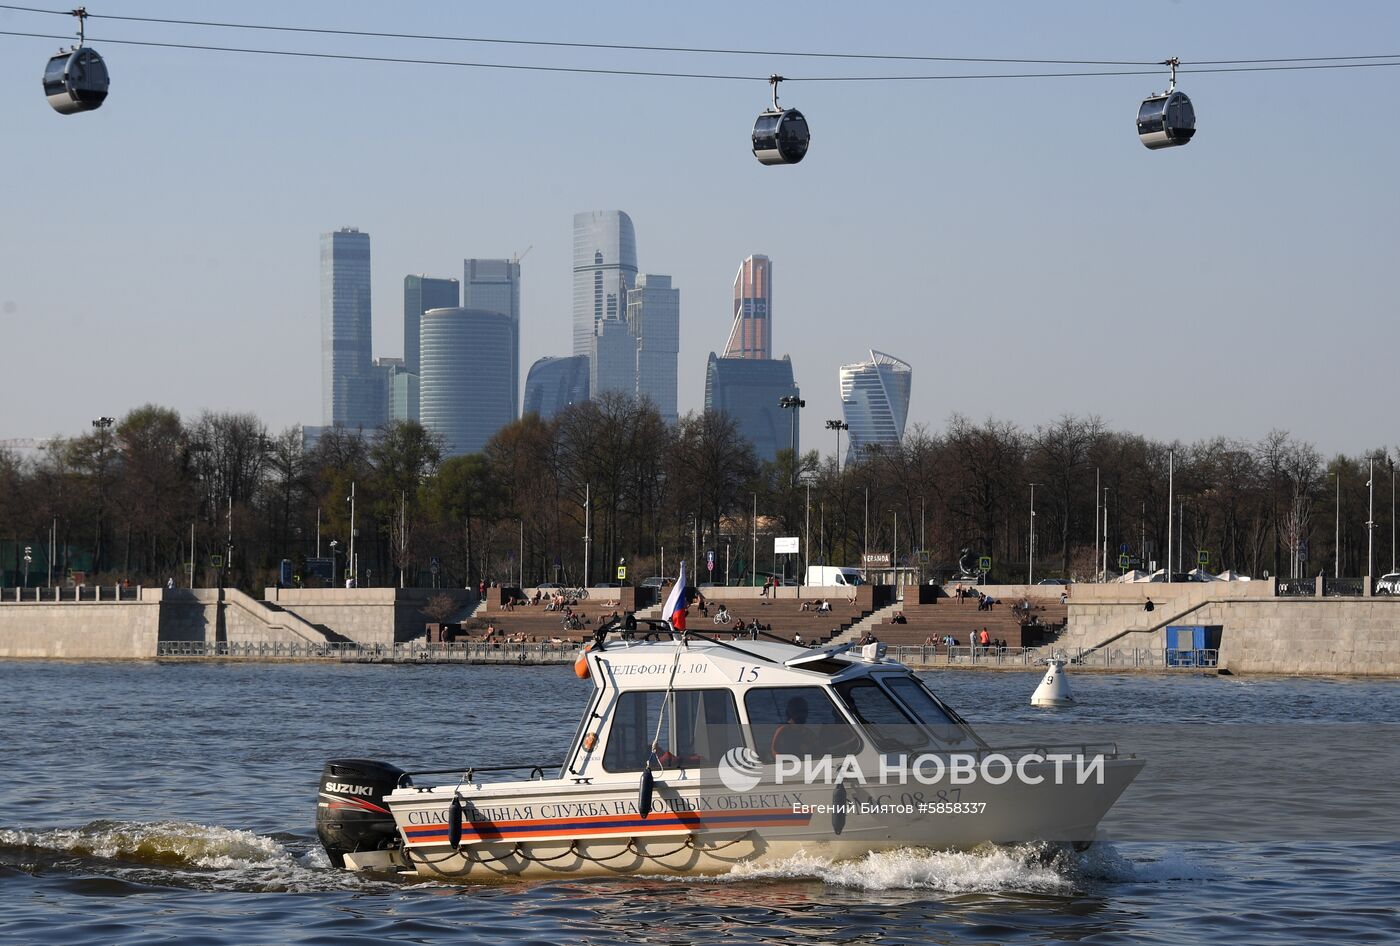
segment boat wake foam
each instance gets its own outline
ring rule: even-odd
[[[727,874],[703,879],[718,882],[768,880],[816,880],[836,886],[869,891],[911,889],[944,891],[949,893],[1014,892],[1070,894],[1093,882],[1128,883],[1151,883],[1209,878],[1210,872],[1185,855],[1174,852],[1153,860],[1132,860],[1108,842],[1102,842],[1081,854],[1055,845],[1025,844],[1008,847],[986,846],[970,851],[936,851],[913,849],[873,852],[858,860],[836,861],[803,853],[777,861],[740,864]]]
[[[247,831],[180,821],[130,822],[98,820],[77,828],[34,830],[0,828],[0,861],[27,870],[63,869],[73,857],[85,862],[82,866],[136,883],[209,889],[273,892],[297,892],[365,887],[385,883],[332,869],[324,852],[316,845],[301,854],[274,838]]]

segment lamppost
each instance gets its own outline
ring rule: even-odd
[[[332,577],[333,587],[338,584],[337,577],[339,573],[337,566],[338,562],[338,551],[339,541],[333,538],[329,543],[329,547],[332,554],[333,563],[332,570]]]
[[[1368,586],[1372,578],[1374,562],[1373,552],[1375,523],[1374,518],[1374,456],[1370,456],[1369,461],[1367,485],[1368,489],[1368,519],[1366,523],[1368,540],[1368,557],[1366,575]]]
[[[1028,574],[1027,585],[1034,584],[1033,575],[1033,570],[1035,543],[1035,519],[1036,513],[1035,509],[1034,492],[1037,484],[1033,482],[1029,484],[1030,492],[1029,544],[1028,549]]]
[[[1103,551],[1102,580],[1107,582],[1108,546],[1108,528],[1109,516],[1108,495],[1112,489],[1108,487],[1103,487]]]
[[[1340,578],[1340,470],[1329,472],[1328,476],[1336,478],[1336,498],[1334,507],[1335,513],[1334,558],[1334,578]]]
[[[355,527],[356,509],[356,483],[352,480],[350,496],[346,498],[350,506],[350,531],[347,567],[351,574],[349,587],[358,588],[357,563],[355,557],[355,540],[357,531]]]
[[[790,488],[795,485],[795,480],[797,460],[796,447],[796,427],[799,410],[805,406],[805,400],[795,396],[785,396],[779,399],[779,407],[791,411],[791,447]]]
[[[103,544],[105,508],[105,480],[106,476],[105,455],[110,442],[109,432],[116,422],[115,418],[108,416],[102,416],[91,421],[91,426],[99,432],[98,447],[98,497],[96,545],[92,563],[94,572],[99,571],[103,563],[105,549]]]
[[[23,560],[25,565],[24,572],[24,588],[27,589],[28,583],[28,578],[30,567],[32,560],[32,546],[25,546]]]
[[[842,420],[827,420],[825,424],[826,428],[836,432],[836,451],[835,458],[837,475],[839,476],[840,472],[840,441],[841,431],[850,429],[848,424]]]

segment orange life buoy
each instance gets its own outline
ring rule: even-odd
[[[574,669],[577,676],[581,679],[588,679],[590,675],[590,670],[588,664],[588,654],[593,645],[589,644],[584,646],[575,662]]]

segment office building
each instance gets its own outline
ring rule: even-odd
[[[639,397],[649,400],[669,425],[678,421],[678,363],[680,309],[679,290],[673,287],[670,276],[643,274],[638,276],[636,287],[628,291],[626,317],[629,330],[636,342],[636,392]]]
[[[531,367],[526,381],[522,414],[535,414],[548,421],[570,405],[586,402],[589,398],[589,358],[581,356],[547,357],[537,360]]]
[[[769,359],[719,357],[711,352],[707,366],[704,410],[722,412],[734,419],[740,435],[752,443],[757,457],[763,461],[774,461],[779,451],[792,448],[792,413],[779,405],[780,398],[800,395],[789,358]]]
[[[753,255],[743,260],[735,279],[733,289],[733,321],[723,357],[732,358],[770,359],[772,347],[771,326],[771,305],[772,301],[771,278],[772,265],[770,259],[763,255]]]
[[[574,214],[574,263],[573,354],[591,356],[598,333],[597,326],[606,319],[624,320],[627,291],[634,285],[638,271],[635,234],[631,218],[622,211],[595,211]]]
[[[443,438],[445,457],[480,452],[496,431],[516,419],[516,396],[512,385],[518,363],[518,322],[509,315],[498,311],[458,308],[431,309],[422,316],[420,394],[420,423]]]
[[[900,443],[906,424],[911,391],[912,371],[910,365],[888,354],[870,350],[870,360],[840,367],[840,392],[844,420],[849,424],[849,443],[847,462],[858,458],[870,446],[894,447]]]
[[[637,381],[637,350],[636,341],[622,317],[604,319],[597,324],[590,359],[590,396],[595,399],[608,391],[635,397]]]
[[[406,369],[404,358],[379,357],[374,359],[374,371],[381,401],[380,410],[383,418],[380,422],[418,420],[418,377]]]
[[[323,424],[372,429],[382,421],[378,386],[372,371],[370,279],[370,237],[356,228],[346,227],[334,232],[321,234],[322,412]]]
[[[511,366],[510,390],[512,395],[512,408],[517,417],[520,392],[519,345],[521,285],[519,261],[510,259],[465,259],[461,306],[468,309],[494,311],[510,316],[515,326],[516,342],[514,348],[516,354]]]
[[[404,366],[406,371],[416,376],[420,374],[420,350],[419,337],[421,315],[429,309],[442,308],[454,308],[462,305],[459,283],[456,279],[428,277],[424,275],[408,275],[404,280],[403,330],[404,334]],[[415,394],[412,412],[416,418],[418,407]]]

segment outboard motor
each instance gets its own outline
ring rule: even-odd
[[[344,868],[344,855],[353,852],[382,850],[397,846],[398,834],[393,816],[383,803],[384,797],[398,787],[405,772],[395,766],[372,760],[343,759],[327,761],[320,779],[316,819],[318,836],[334,866]],[[404,778],[404,785],[411,784],[411,779]]]

